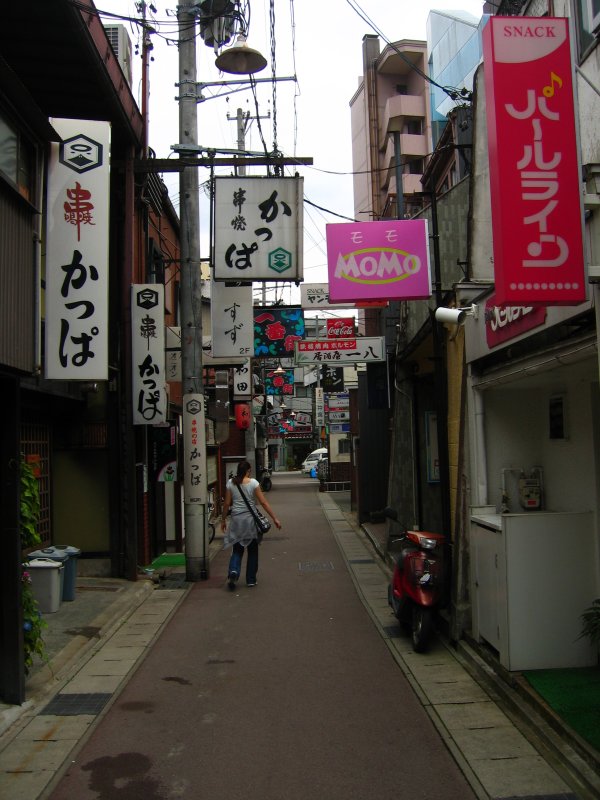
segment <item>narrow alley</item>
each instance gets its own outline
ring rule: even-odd
[[[268,500],[284,525],[280,532],[272,528],[260,548],[258,587],[246,587],[243,578],[233,592],[226,585],[228,553],[220,550],[212,560],[210,578],[184,593],[177,589],[155,589],[119,633],[61,688],[58,699],[88,693],[103,696],[111,676],[124,676],[96,718],[85,715],[77,735],[77,711],[40,712],[0,756],[3,772],[1,798],[102,799],[230,798],[353,798],[380,800],[393,797],[463,800],[470,798],[577,798],[559,764],[548,764],[440,640],[429,654],[417,655],[399,631],[386,603],[387,571],[366,539],[328,494],[319,492],[316,482],[303,474],[277,474]],[[160,604],[168,609],[152,644],[147,621]],[[68,740],[61,765],[52,747],[62,738]],[[136,660],[132,655],[145,635],[146,655]]]

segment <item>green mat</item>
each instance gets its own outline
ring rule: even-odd
[[[600,750],[600,668],[590,668],[525,671],[523,675],[532,687],[546,702],[568,725],[597,750]]]
[[[153,560],[150,566],[154,569],[159,569],[165,567],[185,566],[185,554],[181,553],[164,553]]]

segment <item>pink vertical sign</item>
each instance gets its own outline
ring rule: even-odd
[[[375,222],[328,224],[326,228],[329,284],[329,297],[333,302],[371,300],[422,299],[431,297],[431,285],[427,219],[412,220],[392,220]]]
[[[578,305],[586,298],[582,236],[583,219],[574,106],[568,20],[563,18],[491,17],[483,32],[485,77],[496,299],[497,305]]]

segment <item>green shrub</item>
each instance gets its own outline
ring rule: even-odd
[[[31,466],[25,460],[21,458],[20,479],[20,523],[21,545],[22,549],[30,548],[41,543],[41,539],[37,530],[40,513],[40,497],[38,480]]]
[[[596,599],[588,609],[580,616],[583,623],[583,627],[582,632],[579,638],[587,637],[593,646],[600,647],[600,599]]]
[[[29,674],[32,667],[35,654],[46,661],[48,660],[43,639],[43,630],[47,625],[40,614],[37,602],[33,594],[30,575],[27,564],[23,564],[21,578],[21,600],[23,612],[23,623],[24,657],[25,673]],[[41,543],[41,538],[37,529],[40,513],[40,497],[38,480],[31,466],[22,458],[21,462],[20,479],[21,486],[20,499],[20,524],[21,546],[22,550],[30,548]]]

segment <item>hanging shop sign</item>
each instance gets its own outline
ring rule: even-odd
[[[574,109],[572,67],[567,19],[523,17],[519,18],[491,17],[483,31],[486,103],[491,194],[495,287],[498,305],[577,305],[586,299],[586,283],[584,274],[582,201]]]
[[[296,342],[295,363],[299,365],[318,363],[366,363],[385,360],[384,337],[362,337],[354,339],[326,340],[307,340]]]
[[[294,352],[294,344],[303,338],[305,331],[304,315],[301,309],[297,307],[254,307],[254,357],[291,357]]]
[[[211,316],[212,352],[215,357],[246,356],[251,356],[253,352],[253,320],[252,287],[251,283],[242,285],[211,281]]]
[[[132,407],[134,425],[154,425],[165,422],[167,411],[165,356],[164,296],[164,286],[160,284],[133,284],[131,292],[132,357]]]
[[[339,392],[337,393],[329,393],[325,395],[325,411],[340,411],[349,409],[350,405],[349,392]]]
[[[52,125],[62,138],[61,143],[52,143],[48,171],[48,223],[46,241],[45,313],[45,376],[50,379],[69,380],[108,380],[109,177],[110,126],[108,122],[54,119]]]
[[[343,367],[337,367],[326,364],[324,364],[321,373],[321,380],[323,388],[327,392],[339,392],[344,390],[344,371]]]
[[[329,286],[330,299],[334,301],[351,301],[370,299],[401,300],[425,299],[431,297],[431,283],[427,219],[412,220],[395,220],[361,223],[344,223],[328,224],[326,228]]]
[[[219,177],[214,180],[214,209],[215,231],[214,258],[214,278],[218,281],[301,281],[303,276],[302,251],[303,219],[303,177]]]
[[[277,373],[273,370],[266,370],[264,378],[266,395],[289,396],[294,396],[294,369],[291,370],[284,370],[283,373]]]
[[[380,308],[388,306],[388,300],[358,300],[354,302],[338,303],[334,303],[330,301],[329,292],[329,285],[326,283],[311,283],[313,284],[302,283],[300,287],[301,297],[301,305],[303,309],[326,308]]]
[[[181,328],[173,326],[166,326],[165,331],[165,366],[166,380],[170,382],[181,382]]]
[[[315,389],[315,425],[318,429],[325,425],[325,419],[324,390],[320,386]]]
[[[350,419],[350,411],[329,411],[328,414],[329,423],[333,422],[337,423],[349,421]]]
[[[156,426],[151,429],[152,458],[154,477],[157,482],[177,482],[177,427],[173,422],[164,426]]]
[[[492,348],[523,334],[544,324],[546,319],[547,311],[546,306],[499,306],[495,294],[488,298],[485,304],[485,325],[486,339],[488,346]]]
[[[251,363],[250,359],[245,359],[244,363],[233,368],[233,395],[235,400],[242,399],[249,399],[252,394],[252,380]]]
[[[348,422],[346,423],[333,423],[328,426],[330,435],[331,434],[350,433],[350,423]]]
[[[186,394],[183,398],[183,418],[184,462],[183,466],[184,478],[184,502],[206,504],[208,499],[207,494],[207,469],[205,419],[204,397],[200,394]]]
[[[354,317],[347,317],[345,318],[335,318],[327,319],[327,332],[326,334],[328,339],[349,338],[353,338],[355,335],[355,321]]]

